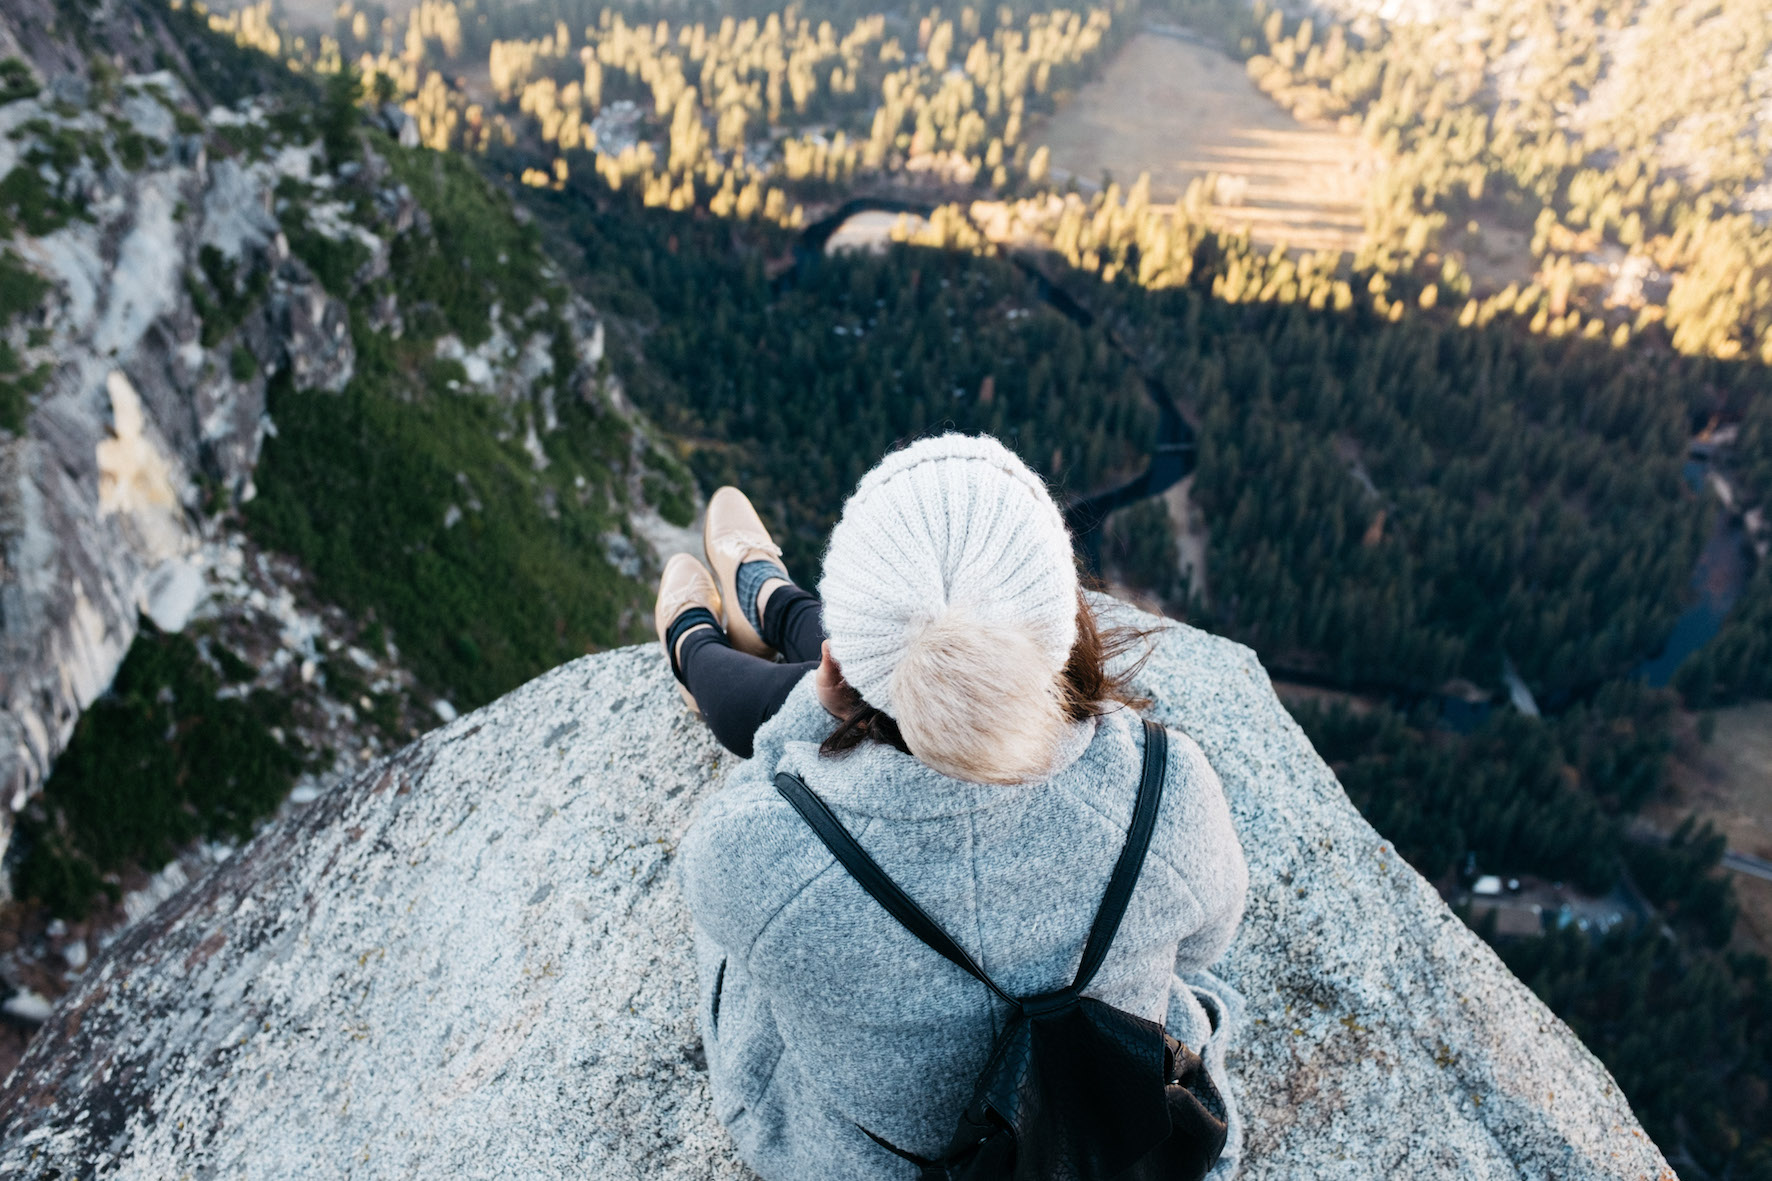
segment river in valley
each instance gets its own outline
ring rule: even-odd
[[[1682,662],[1714,637],[1742,593],[1753,570],[1751,552],[1745,532],[1736,516],[1720,509],[1689,581],[1691,602],[1679,616],[1662,650],[1641,665],[1637,673],[1653,687],[1667,686]],[[1706,496],[1711,467],[1709,459],[1695,455],[1685,464],[1684,475],[1689,486],[1700,496]]]

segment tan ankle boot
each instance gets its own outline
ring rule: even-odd
[[[773,658],[775,654],[745,616],[737,598],[736,575],[739,565],[752,560],[779,560],[782,550],[773,541],[747,497],[735,487],[725,486],[715,491],[708,503],[704,524],[704,548],[720,592],[730,609],[725,621],[729,640],[736,649],[766,658]]]
[[[679,553],[670,558],[663,569],[655,610],[655,625],[661,644],[666,643],[670,626],[684,611],[697,607],[707,608],[717,620],[721,618],[722,600],[714,579],[705,566],[689,554]],[[678,681],[678,689],[691,709],[697,709],[696,704],[687,687]],[[666,649],[667,665],[671,660],[672,654]]]

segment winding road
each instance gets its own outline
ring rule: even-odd
[[[1732,851],[1724,852],[1721,863],[1724,868],[1759,878],[1763,880],[1772,881],[1772,862],[1750,855]]]

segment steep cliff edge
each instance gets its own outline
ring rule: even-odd
[[[213,33],[200,6],[97,0],[72,21],[59,0],[19,0],[0,9],[0,854],[22,897],[74,920],[103,886],[111,901],[192,839],[189,830],[120,855],[96,856],[75,770],[44,794],[56,767],[81,767],[81,718],[112,688],[130,653],[189,640],[232,698],[261,700],[253,723],[306,778],[329,780],[563,660],[641,635],[642,573],[694,513],[693,482],[622,395],[605,350],[605,325],[507,192],[467,157],[411,148],[413,119],[395,107],[367,107],[347,75],[315,79]],[[51,986],[10,962],[14,939],[0,931],[0,999]],[[94,775],[126,805],[156,798],[131,775]],[[144,832],[184,807],[143,802]],[[194,831],[212,840],[231,835],[206,811]],[[178,769],[175,782],[231,783]]]
[[[0,1096],[0,1174],[160,1178],[169,1176],[744,1177],[710,1111],[696,1029],[687,921],[671,859],[696,805],[731,762],[682,706],[653,647],[623,649],[572,662],[377,764],[281,824],[153,914],[110,950],[64,1000]],[[1248,1121],[1250,1177],[1673,1178],[1604,1069],[1364,822],[1281,706],[1248,650],[1179,625],[1168,625],[1142,678],[1160,718],[1197,738],[1223,779],[1252,869],[1248,918],[1220,970],[1248,996],[1251,1021],[1231,1063]]]
[[[0,436],[0,791],[0,849],[12,816],[42,784],[81,712],[108,686],[145,612],[177,631],[199,595],[203,499],[251,497],[251,475],[265,431],[266,380],[287,369],[298,389],[338,391],[351,375],[353,356],[344,306],[293,256],[271,210],[278,162],[210,158],[206,123],[189,113],[193,100],[175,75],[161,72],[114,78],[104,92],[76,75],[61,75],[39,94],[0,105],[0,169],[9,195],[0,210],[0,258],[47,292],[40,305],[0,328],[0,340],[20,362],[17,416]],[[225,308],[198,305],[194,274],[256,275],[258,284],[217,293]]]

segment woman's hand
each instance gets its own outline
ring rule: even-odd
[[[841,670],[831,651],[830,643],[826,639],[821,648],[821,662],[815,672],[815,689],[821,705],[833,716],[843,717],[854,704],[854,692],[843,678]]]

